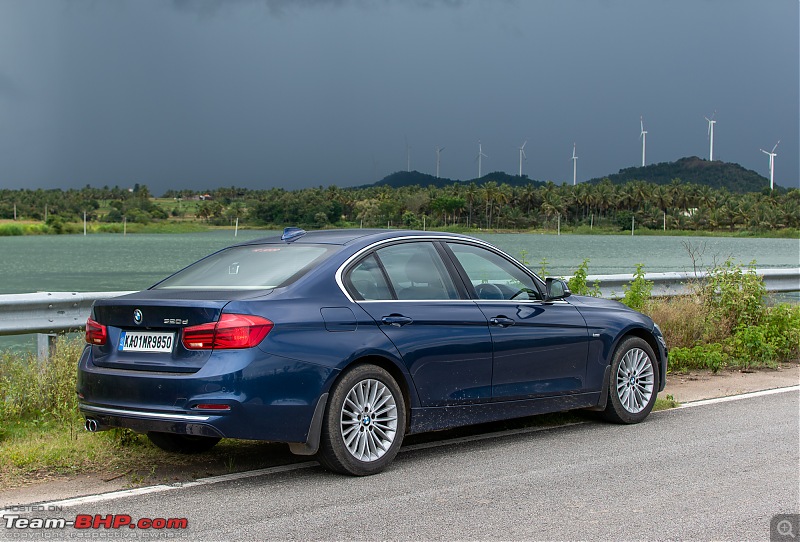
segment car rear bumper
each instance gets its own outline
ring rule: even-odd
[[[81,403],[79,407],[80,413],[87,419],[91,419],[97,422],[97,431],[118,427],[127,428],[140,433],[152,431],[211,437],[225,437],[214,424],[218,417],[210,416],[153,412],[96,406]]]
[[[269,355],[259,351],[254,356],[237,363],[215,362],[213,356],[203,369],[195,373],[185,374],[122,370],[92,364],[91,348],[86,348],[79,364],[77,388],[80,413],[88,419],[95,420],[99,429],[121,427],[144,433],[151,431],[191,435],[283,442],[306,442],[313,415],[320,396],[326,392],[335,375],[335,370],[310,363]],[[201,408],[201,405],[224,405],[227,410]]]

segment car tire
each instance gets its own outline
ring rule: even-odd
[[[214,447],[221,439],[219,438],[177,434],[151,431],[147,433],[149,440],[156,446],[162,450],[175,453],[190,454],[195,454],[207,451]]]
[[[402,443],[406,427],[406,407],[400,387],[387,371],[374,365],[365,364],[355,366],[345,372],[332,389],[323,420],[319,452],[316,457],[324,467],[336,472],[358,476],[372,475],[382,471],[396,456]]]
[[[602,414],[603,419],[611,422],[625,424],[639,423],[647,417],[655,404],[659,383],[659,377],[655,354],[650,346],[643,338],[631,336],[622,340],[613,355],[610,374],[606,407]]]

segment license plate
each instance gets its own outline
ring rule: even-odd
[[[156,332],[122,331],[120,338],[118,351],[133,352],[171,352],[173,346],[175,333]]]

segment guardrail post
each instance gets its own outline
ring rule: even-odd
[[[56,344],[57,334],[49,334],[39,333],[37,336],[37,356],[39,364],[42,365],[48,362],[50,358],[56,353]]]

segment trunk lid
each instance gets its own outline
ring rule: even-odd
[[[180,373],[196,372],[206,364],[213,350],[187,350],[181,342],[182,332],[184,328],[218,321],[226,305],[232,301],[264,296],[271,292],[259,291],[197,291],[175,290],[147,290],[117,298],[98,300],[92,309],[92,319],[107,327],[108,338],[105,346],[92,345],[93,361],[96,366],[116,369]]]

